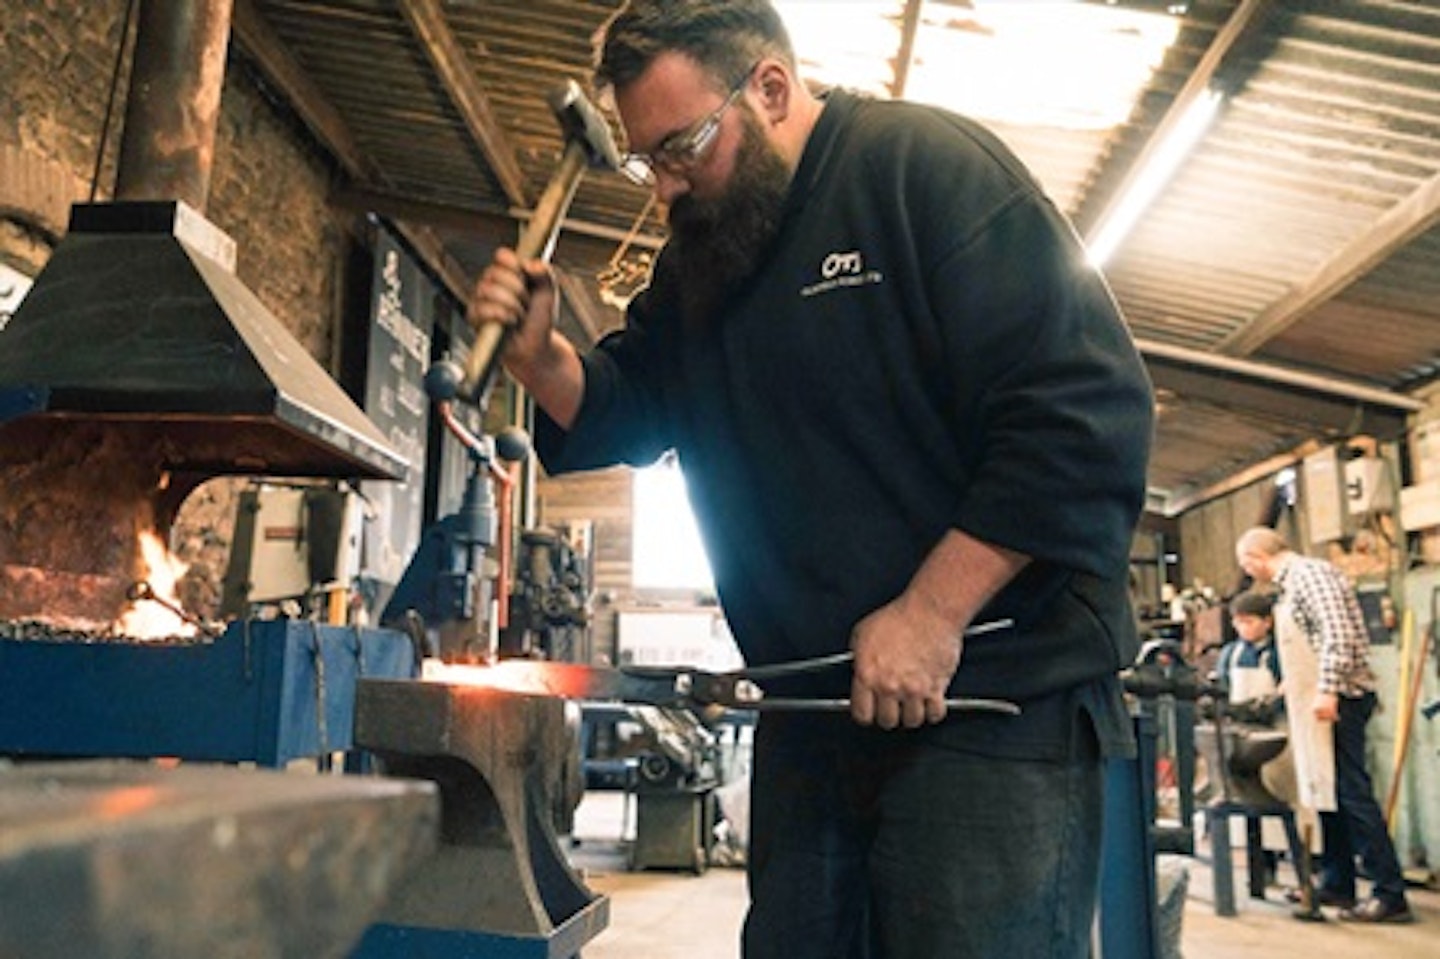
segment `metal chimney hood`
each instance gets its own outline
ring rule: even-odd
[[[0,449],[6,458],[43,449],[69,431],[93,430],[98,423],[135,441],[137,450],[162,450],[160,468],[193,474],[402,479],[407,466],[379,430],[298,341],[233,274],[234,242],[182,201],[141,201],[74,205],[69,230],[16,313],[0,333]]]

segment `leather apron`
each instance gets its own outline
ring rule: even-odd
[[[1289,735],[1296,775],[1297,807],[1312,813],[1336,811],[1336,797],[1333,730],[1331,723],[1318,721],[1313,714],[1313,703],[1318,692],[1320,673],[1320,656],[1310,645],[1307,635],[1296,620],[1292,605],[1282,600],[1273,608],[1277,649],[1280,659]]]

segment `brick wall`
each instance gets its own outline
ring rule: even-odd
[[[265,96],[233,44],[222,99],[206,215],[238,244],[237,275],[326,368],[334,372],[346,258],[358,228],[354,215],[330,209],[325,202],[333,179],[333,167],[286,108]],[[69,204],[89,197],[121,31],[126,0],[8,0],[0,24],[0,213],[0,261],[30,276],[39,271],[64,226]],[[239,483],[220,479],[197,490],[182,510],[172,546],[193,568],[184,596],[202,614],[213,615],[227,558]],[[129,66],[128,45],[95,194],[100,201],[112,197]]]
[[[16,146],[63,169],[73,180],[77,198],[84,195],[92,177],[109,86],[117,52],[124,0],[95,0],[82,4],[59,0],[9,0],[0,23],[0,91],[0,145]],[[104,173],[105,182],[113,180],[113,157],[118,138],[117,123],[106,151],[111,159]],[[122,70],[120,95],[123,99],[126,72]]]

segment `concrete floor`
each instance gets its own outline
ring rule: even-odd
[[[700,875],[661,871],[630,872],[627,868],[627,844],[622,841],[622,797],[619,793],[588,792],[577,813],[572,863],[583,872],[591,888],[610,897],[610,925],[583,949],[583,959],[737,959],[737,935],[747,905],[743,869],[715,867]],[[1279,887],[1271,887],[1264,902],[1247,898],[1243,854],[1236,852],[1234,873],[1239,915],[1228,919],[1215,915],[1207,848],[1201,848],[1199,856],[1182,860],[1190,875],[1181,932],[1181,951],[1187,959],[1430,959],[1440,956],[1440,890],[1411,889],[1410,902],[1420,921],[1410,925],[1360,926],[1335,921],[1332,910],[1326,910],[1331,921],[1317,924],[1295,921]],[[1280,882],[1293,885],[1293,874],[1282,864]]]

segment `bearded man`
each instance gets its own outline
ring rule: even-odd
[[[784,23],[766,0],[632,0],[608,22],[597,42],[597,88],[611,95],[630,149],[624,169],[656,190],[672,231],[647,287],[628,307],[626,326],[583,356],[555,330],[556,290],[546,266],[499,250],[477,283],[468,318],[510,327],[501,360],[541,407],[536,446],[550,473],[679,456],[731,631],[752,666],[854,651],[854,669],[793,679],[785,695],[850,697],[850,714],[763,713],[755,737],[746,958],[1087,956],[1098,878],[1103,759],[1134,747],[1117,676],[1138,648],[1127,588],[1129,544],[1143,500],[1154,404],[1148,379],[1103,278],[1089,266],[1074,231],[1007,147],[975,122],[928,106],[869,99],[841,89],[814,93],[801,81]],[[952,711],[947,696],[998,696],[1020,703],[1019,716]],[[994,621],[1011,626],[965,639],[966,627]]]

